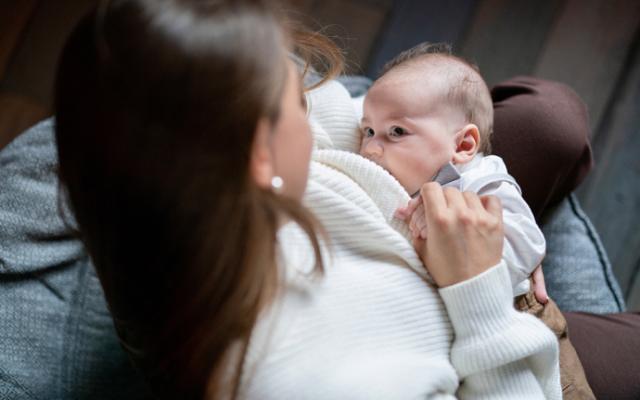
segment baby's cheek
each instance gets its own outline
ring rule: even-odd
[[[427,160],[423,159],[416,160],[414,159],[412,164],[407,163],[406,176],[409,182],[410,182],[411,190],[418,188],[423,184],[430,181],[437,171],[438,169],[437,164],[439,163],[434,159]]]

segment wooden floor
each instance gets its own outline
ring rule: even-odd
[[[400,51],[422,41],[445,41],[453,43],[458,53],[478,63],[489,85],[521,73],[561,81],[573,87],[588,105],[591,118],[591,135],[597,166],[578,192],[583,205],[599,231],[631,308],[640,311],[640,145],[640,1],[632,0],[300,0],[293,1],[302,20],[334,38],[347,54],[349,72],[375,77],[382,64]],[[50,113],[53,73],[60,46],[73,24],[92,2],[85,0],[0,0],[0,148],[26,127]]]

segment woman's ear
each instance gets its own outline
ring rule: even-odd
[[[271,131],[271,125],[267,118],[263,117],[258,121],[252,147],[250,158],[250,172],[256,184],[260,187],[266,189],[270,187],[271,181],[274,174],[274,162],[269,144],[269,139]]]
[[[480,144],[480,136],[478,128],[475,124],[468,124],[455,134],[456,149],[452,159],[454,164],[462,164],[471,161],[478,151]]]

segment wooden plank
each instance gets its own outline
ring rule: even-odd
[[[618,0],[603,1],[599,0],[568,0],[551,32],[535,71],[535,75],[567,83],[585,100],[590,112],[592,131],[597,128],[616,81],[616,77],[620,72],[640,19],[640,1]]]
[[[28,28],[19,47],[14,54],[12,61],[6,72],[3,88],[31,97],[37,103],[50,107],[53,86],[53,82],[58,55],[66,38],[78,20],[95,4],[95,0],[63,0],[59,1],[41,1],[35,11]]]
[[[490,86],[517,75],[532,75],[537,59],[556,15],[565,0],[532,1],[528,0],[486,0],[479,3],[469,28],[461,42],[462,55],[479,66],[485,80]]]
[[[20,133],[26,129],[47,116],[47,111],[45,107],[37,103],[26,97],[12,93],[0,92],[0,150]]]
[[[13,53],[19,43],[21,37],[26,28],[36,6],[37,0],[21,0],[19,1],[6,1],[0,2],[0,80],[2,80]]]
[[[421,1],[399,0],[394,2],[386,26],[381,34],[379,41],[373,50],[371,59],[366,70],[366,74],[373,78],[377,76],[385,63],[402,51],[424,41],[458,43],[471,17],[476,6],[477,0],[456,0],[446,1],[428,0]]]
[[[592,220],[610,257],[614,270],[624,292],[628,291],[632,275],[640,261],[640,205],[640,127],[640,35],[636,37],[633,47],[633,53],[616,89],[617,95],[604,120],[601,133],[597,138],[598,157],[600,161],[578,193],[585,210]],[[640,287],[636,285],[638,291]]]
[[[312,8],[311,16],[322,29],[323,33],[332,38],[345,53],[347,63],[345,72],[353,74],[362,74],[369,57],[372,47],[385,20],[389,7],[383,2],[346,1],[340,0],[326,0],[321,2],[316,2]]]

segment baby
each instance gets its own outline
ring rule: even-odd
[[[530,288],[529,278],[545,255],[545,240],[515,181],[509,174],[501,158],[490,154],[490,141],[493,125],[493,103],[486,84],[475,67],[459,57],[453,56],[449,45],[424,43],[402,53],[385,66],[382,76],[374,83],[365,97],[361,124],[362,138],[360,154],[380,165],[393,175],[413,198],[407,207],[398,209],[397,216],[408,221],[413,235],[425,237],[425,219],[419,194],[421,186],[428,181],[436,180],[446,186],[454,186],[461,190],[496,196],[502,201],[505,237],[503,255],[509,269],[518,308],[539,316],[560,338],[560,365],[565,398],[594,398],[584,376],[581,364],[566,334],[566,322],[553,302],[544,305],[538,302]]]

